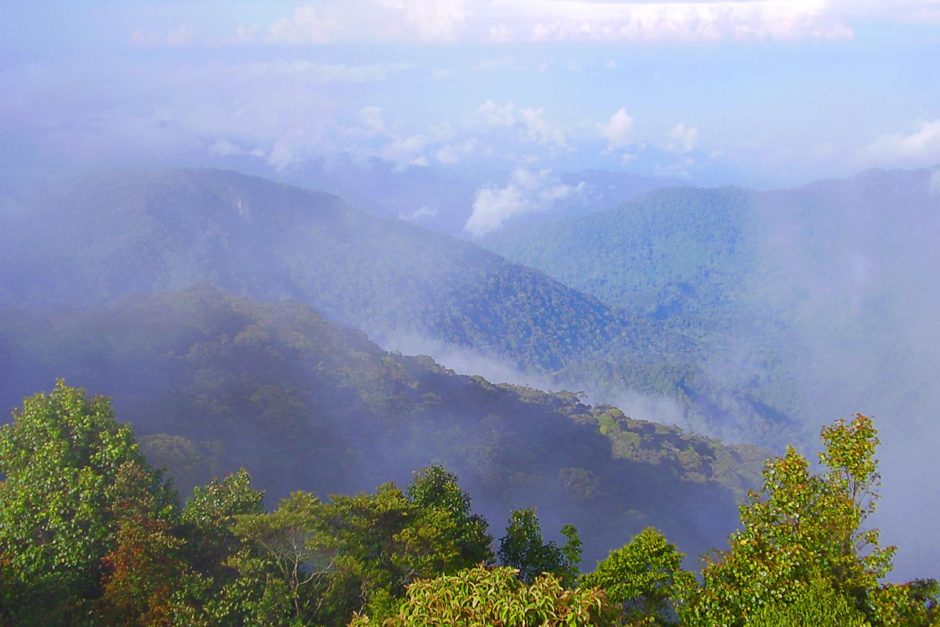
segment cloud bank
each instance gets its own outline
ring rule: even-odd
[[[940,119],[920,122],[915,129],[908,133],[897,133],[881,135],[865,148],[862,153],[862,160],[877,165],[902,166],[914,165],[926,162],[940,163]]]
[[[364,6],[336,1],[307,5],[269,24],[244,26],[237,31],[240,40],[279,44],[301,44],[316,45],[343,41],[416,42],[642,42],[752,40],[787,40],[851,38],[854,31],[842,21],[843,15],[859,15],[859,10],[851,5],[820,0],[740,0],[669,2],[605,2],[589,0],[495,0],[472,2],[461,0],[372,0]],[[906,2],[908,15],[915,17],[933,13],[934,9],[919,2]],[[870,5],[863,16],[876,9]]]

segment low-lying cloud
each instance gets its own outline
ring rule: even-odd
[[[509,183],[504,186],[487,186],[478,190],[473,205],[473,212],[464,227],[465,232],[476,238],[501,228],[508,219],[525,214],[550,208],[554,202],[564,199],[581,189],[581,185],[573,186],[562,183],[548,170],[533,171],[518,167],[513,174]]]
[[[865,148],[862,154],[863,160],[876,165],[903,166],[920,163],[925,161],[940,162],[940,119],[921,122],[913,130],[907,133],[895,133],[881,135]]]

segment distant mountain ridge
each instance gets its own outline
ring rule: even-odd
[[[497,364],[501,379],[545,381],[542,386],[586,390],[596,399],[623,405],[640,417],[683,424],[694,429],[740,440],[744,424],[752,439],[772,445],[787,441],[794,428],[787,416],[745,386],[729,389],[714,388],[695,358],[702,351],[697,339],[683,328],[664,329],[643,311],[630,313],[570,288],[538,271],[508,261],[470,242],[426,231],[408,223],[365,213],[332,196],[226,171],[177,169],[145,172],[113,172],[82,178],[63,188],[51,188],[28,211],[0,219],[0,301],[26,307],[111,302],[125,294],[183,289],[197,283],[211,284],[227,292],[269,302],[290,299],[314,306],[330,319],[359,328],[380,343],[408,353],[441,354],[457,366],[466,354],[477,373],[478,356]]]
[[[400,221],[368,215],[327,194],[296,188],[230,172],[206,170],[167,170],[159,172],[111,173],[83,179],[57,194],[51,195],[20,224],[4,225],[0,302],[36,305],[106,302],[128,293],[181,289],[198,282],[208,282],[225,290],[265,300],[293,299],[313,304],[332,318],[361,327],[372,335],[401,332],[423,334],[498,354],[503,358],[524,355],[519,363],[552,369],[560,366],[575,345],[579,351],[595,350],[610,340],[616,320],[607,307],[529,269],[518,267],[472,244],[425,231]]]
[[[504,186],[511,178],[511,173],[493,168],[481,169],[468,164],[458,169],[432,166],[403,168],[397,164],[373,158],[364,163],[347,157],[330,162],[313,162],[281,175],[288,182],[299,186],[327,190],[374,214],[405,219],[429,230],[456,236],[464,235],[464,228],[473,211],[477,195],[481,189]],[[564,215],[576,215],[613,207],[626,200],[654,189],[679,184],[681,180],[594,169],[570,171],[557,171],[547,174],[552,183],[569,187],[563,198],[543,202],[531,212],[510,218],[510,223],[525,223],[554,218]],[[250,160],[236,160],[235,170],[244,166],[253,167],[261,176],[270,175],[270,169],[260,168]]]

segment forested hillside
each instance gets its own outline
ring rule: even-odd
[[[552,529],[571,521],[582,531],[586,560],[596,560],[628,534],[654,523],[693,556],[718,544],[733,525],[736,504],[756,482],[765,453],[751,446],[729,446],[670,427],[628,418],[614,407],[590,407],[572,393],[551,394],[528,388],[493,384],[477,376],[459,376],[427,358],[385,353],[361,333],[329,323],[303,304],[262,305],[203,287],[172,294],[127,298],[108,308],[70,309],[42,315],[7,309],[0,314],[0,404],[11,409],[19,398],[59,377],[92,390],[108,390],[118,411],[133,425],[151,462],[166,468],[182,490],[244,465],[273,500],[301,488],[321,494],[370,490],[387,479],[405,483],[413,469],[439,462],[459,473],[481,512],[498,521],[512,508],[534,506]]]
[[[594,295],[604,302],[647,315],[660,322],[678,316],[691,326],[691,318],[728,302],[752,268],[756,258],[755,239],[756,215],[752,193],[737,188],[705,189],[679,187],[656,191],[618,208],[523,228],[508,228],[485,237],[481,243],[505,257],[544,271],[566,284]]]
[[[169,170],[143,173],[116,172],[86,177],[44,196],[19,219],[7,219],[2,230],[0,302],[31,305],[106,303],[124,294],[182,289],[203,281],[227,291],[269,301],[291,299],[314,305],[328,316],[379,336],[414,335],[494,354],[517,365],[553,370],[576,355],[598,350],[622,331],[607,307],[536,272],[510,263],[472,244],[423,230],[400,221],[369,215],[328,194],[286,186],[232,172],[205,170]]]
[[[484,245],[508,258],[540,270],[633,316],[650,320],[656,336],[667,342],[678,336],[689,338],[697,349],[686,353],[689,363],[707,373],[708,387],[754,390],[754,397],[805,424],[830,388],[839,398],[852,398],[869,406],[868,392],[885,364],[921,383],[927,370],[917,336],[933,333],[925,317],[940,314],[940,303],[929,283],[939,261],[933,239],[940,230],[940,196],[931,170],[867,172],[852,179],[824,181],[803,188],[768,192],[722,189],[678,188],[658,191],[613,210],[519,229],[510,228],[485,238]],[[835,353],[852,356],[835,368]],[[881,386],[878,394],[891,395],[892,391]],[[901,387],[916,385],[899,377]]]
[[[745,386],[730,391],[713,385],[695,357],[702,349],[681,330],[666,330],[641,315],[629,315],[528,268],[510,263],[474,244],[361,212],[332,196],[229,172],[208,170],[167,170],[141,173],[115,172],[86,177],[63,187],[52,186],[25,209],[0,217],[0,302],[26,307],[112,302],[123,294],[182,289],[199,282],[262,301],[294,300],[314,306],[328,318],[360,328],[379,343],[409,353],[438,353],[475,374],[489,362],[501,376],[534,377],[547,384],[587,391],[600,401],[621,404],[637,396],[668,408],[668,414],[642,416],[653,420],[679,422],[716,433],[741,434],[721,425],[746,426],[766,442],[780,445],[795,426]],[[635,407],[646,414],[650,403],[640,402]]]

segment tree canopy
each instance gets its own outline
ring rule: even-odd
[[[146,463],[129,428],[117,422],[108,400],[58,382],[52,392],[27,398],[0,434],[0,623],[14,625],[311,625],[600,625],[770,625],[925,626],[938,624],[940,587],[935,580],[882,583],[891,566],[892,547],[881,547],[877,530],[865,524],[878,499],[877,434],[870,418],[861,415],[825,426],[818,473],[793,449],[766,464],[763,488],[741,505],[741,528],[702,570],[700,583],[682,567],[682,553],[656,529],[646,528],[583,575],[579,571],[581,541],[573,525],[563,526],[564,546],[544,539],[534,508],[514,510],[494,557],[485,519],[472,512],[470,497],[443,465],[418,469],[404,492],[393,483],[381,484],[374,492],[321,497],[297,490],[268,512],[246,469],[197,487],[182,508],[172,487]]]

